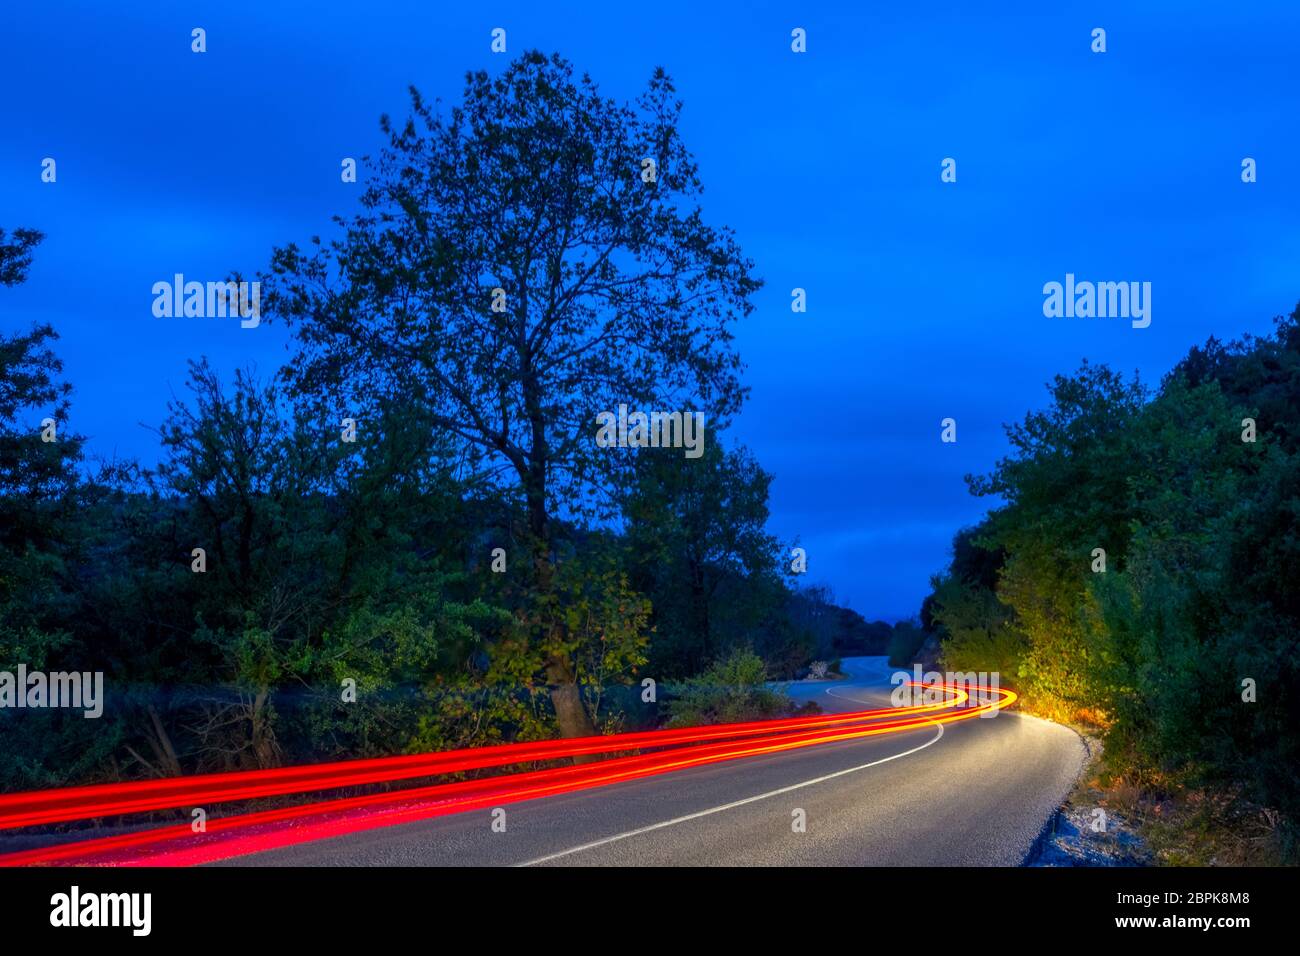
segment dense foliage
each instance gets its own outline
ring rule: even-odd
[[[241,372],[225,383],[206,362],[193,364],[189,395],[175,401],[157,431],[164,456],[152,470],[125,463],[94,467],[81,460],[82,442],[69,432],[43,443],[32,420],[67,402],[49,329],[0,339],[0,391],[5,418],[0,565],[0,669],[103,670],[110,694],[103,718],[56,710],[0,712],[3,788],[18,789],[78,781],[266,767],[311,760],[437,749],[552,736],[559,730],[548,686],[544,653],[529,637],[538,615],[559,614],[584,711],[601,731],[650,726],[700,705],[710,682],[735,676],[714,662],[744,660],[749,681],[792,676],[819,650],[834,651],[818,627],[799,623],[812,606],[827,621],[843,613],[818,592],[794,591],[779,567],[779,548],[763,530],[768,478],[743,449],[709,452],[693,481],[706,502],[736,497],[735,507],[753,509],[748,524],[690,520],[691,500],[647,482],[628,486],[625,522],[609,526],[560,523],[555,532],[555,582],[544,606],[528,575],[529,552],[517,536],[527,517],[508,495],[466,486],[415,410],[402,409],[345,443],[337,426],[314,417],[311,402],[288,399],[280,384]],[[778,691],[717,689],[730,702],[709,712],[763,716],[789,706]],[[648,474],[682,471],[681,453],[666,450],[636,463]],[[639,682],[649,675],[661,686],[658,701],[643,701]]]
[[[187,389],[157,426],[159,464],[85,461],[50,327],[0,336],[0,670],[105,671],[109,698],[102,718],[47,709],[0,712],[0,789],[222,770],[579,734],[659,723],[678,683],[727,660],[757,661],[759,674],[789,678],[856,632],[823,592],[794,590],[766,524],[769,477],[724,431],[744,397],[730,325],[747,314],[757,282],[729,230],[708,226],[695,202],[701,183],[676,128],[680,104],[662,72],[634,104],[616,104],[560,58],[528,53],[495,78],[471,73],[462,105],[439,113],[414,94],[410,121],[382,124],[390,143],[373,164],[359,215],[339,220],[336,238],[276,249],[263,284],[266,322],[285,322],[296,335],[291,362],[270,380],[193,361]],[[597,448],[593,417],[622,403],[650,410],[701,410],[708,423],[703,457],[686,459],[681,448]],[[21,283],[42,235],[24,228],[0,235],[0,285]],[[743,698],[763,714],[786,707],[783,695],[765,691]],[[653,700],[640,693],[646,676],[662,688]],[[656,157],[656,178],[643,178],[643,157]]]
[[[1049,406],[1007,429],[1012,451],[987,475],[969,479],[974,492],[1000,501],[982,523],[957,535],[951,567],[937,581],[923,615],[943,637],[944,659],[955,669],[997,669],[1024,693],[1029,704],[1050,715],[1088,720],[1104,727],[1111,766],[1149,781],[1174,780],[1221,788],[1296,819],[1300,804],[1297,644],[1300,634],[1300,316],[1299,308],[1271,336],[1194,348],[1154,390],[1103,367],[1085,364],[1077,373],[1053,380]]]

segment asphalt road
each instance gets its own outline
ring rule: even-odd
[[[781,866],[786,865],[1018,865],[1077,777],[1086,751],[1073,730],[1008,710],[996,716],[694,768],[640,780],[505,806],[505,832],[494,832],[491,812],[480,810],[287,847],[225,861],[216,865],[445,866],[551,865],[618,866],[699,865]],[[817,700],[828,713],[886,705],[890,688],[884,658],[851,658],[844,661],[850,680],[792,685],[792,696]],[[806,832],[794,832],[795,811],[803,811]]]

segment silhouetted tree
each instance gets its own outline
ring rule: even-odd
[[[624,403],[643,410],[696,408],[716,430],[738,409],[743,397],[729,325],[752,309],[749,299],[759,284],[729,231],[708,226],[694,202],[701,187],[695,162],[678,134],[679,103],[669,78],[658,70],[634,105],[616,103],[558,56],[523,55],[495,79],[481,72],[468,75],[462,104],[446,112],[434,109],[412,89],[413,114],[403,126],[381,121],[390,141],[372,168],[361,213],[343,222],[344,236],[306,252],[293,245],[275,251],[264,313],[293,323],[303,348],[292,369],[298,390],[334,395],[341,406],[364,412],[396,393],[421,406],[433,424],[458,440],[467,465],[481,480],[496,481],[523,499],[532,567],[531,640],[564,736],[593,730],[576,682],[576,641],[555,601],[556,513],[609,510],[608,490],[627,454],[596,446],[594,416]]]
[[[16,285],[24,281],[32,258],[32,250],[43,240],[43,234],[35,230],[23,228],[15,229],[11,236],[7,237],[5,230],[0,227],[0,285],[9,286]]]

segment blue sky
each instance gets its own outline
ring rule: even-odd
[[[405,116],[409,83],[429,97],[457,101],[466,69],[496,70],[527,47],[560,52],[620,99],[635,96],[657,65],[668,68],[685,103],[684,132],[701,165],[707,218],[732,227],[767,284],[737,337],[753,396],[733,431],[774,475],[771,530],[808,548],[809,577],[870,618],[913,615],[957,528],[976,520],[988,504],[968,495],[962,475],[987,469],[1006,448],[1001,426],[1043,402],[1045,381],[1086,357],[1157,380],[1193,343],[1265,331],[1300,299],[1299,4],[1266,2],[1182,11],[1179,4],[1001,4],[1003,14],[974,14],[957,3],[903,4],[881,11],[864,4],[565,3],[562,16],[534,4],[372,3],[11,4],[0,13],[0,58],[9,82],[0,110],[0,227],[33,226],[47,233],[27,284],[0,297],[0,329],[51,321],[75,391],[74,427],[91,437],[91,453],[155,459],[154,435],[169,396],[183,392],[186,359],[206,355],[223,371],[251,363],[269,373],[287,354],[282,329],[154,319],[150,286],[176,272],[206,279],[263,268],[273,245],[329,231],[329,216],[352,209],[359,187],[339,182],[339,161],[379,147],[378,115]],[[1070,272],[1082,279],[1152,282],[1152,326],[1137,331],[1124,321],[1044,319],[1042,285]],[[489,52],[492,28],[507,29],[508,56]],[[790,289],[808,289],[808,313],[790,313]],[[939,443],[939,421],[957,419],[958,443]],[[190,29],[207,29],[208,53],[190,53]],[[58,183],[40,182],[42,158],[58,160]],[[807,29],[808,53],[790,52],[792,28]],[[942,158],[957,159],[958,182],[940,183]],[[1092,28],[1107,29],[1107,53],[1090,52]],[[1240,162],[1257,159],[1258,183],[1241,183]]]

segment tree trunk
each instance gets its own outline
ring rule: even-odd
[[[542,639],[551,649],[545,661],[545,674],[549,695],[556,714],[558,728],[562,737],[570,738],[596,735],[596,729],[583,703],[574,667],[568,657],[558,649],[565,635],[559,632],[564,626],[552,604],[554,573],[550,552],[549,519],[545,503],[545,470],[535,459],[528,477],[526,492],[530,535],[534,550],[534,567],[537,592],[536,597],[543,616],[540,626]],[[574,763],[587,762],[591,757],[574,757]]]
[[[550,697],[555,710],[561,737],[568,738],[594,736],[596,731],[583,703],[580,690],[568,661],[553,656],[546,664],[546,674]],[[574,757],[575,763],[587,761],[590,757]]]
[[[702,560],[697,560],[693,555],[688,558],[693,623],[699,639],[698,650],[696,658],[696,669],[700,670],[712,663],[711,625],[709,614],[709,603],[704,581],[704,569]]]
[[[175,748],[155,707],[149,704],[147,711],[150,722],[150,731],[145,734],[155,757],[162,775],[168,777],[181,776],[183,772]]]
[[[258,769],[269,769],[279,765],[279,748],[272,729],[267,711],[267,705],[270,695],[269,688],[259,688],[249,707],[251,742],[255,764]]]

